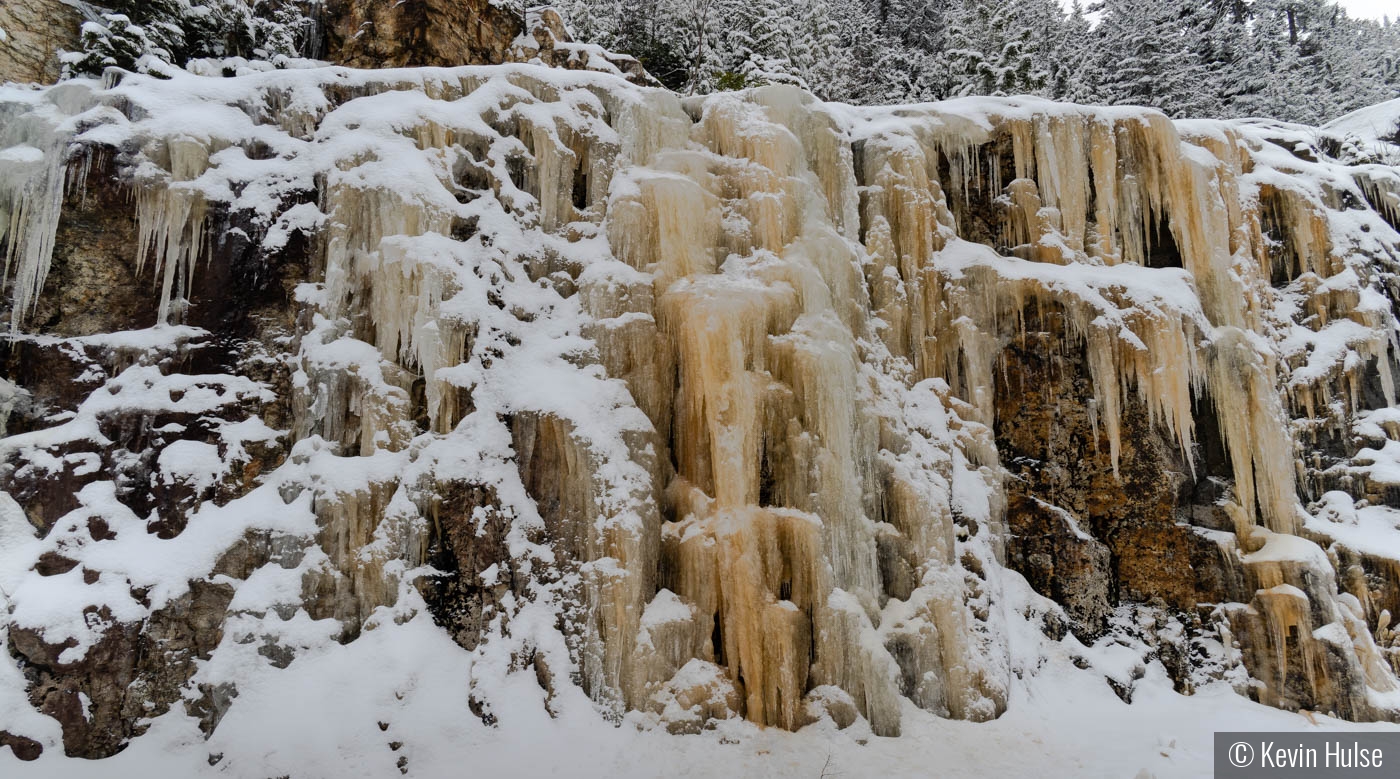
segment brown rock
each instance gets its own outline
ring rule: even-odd
[[[0,81],[54,83],[60,75],[60,66],[56,55],[60,49],[76,47],[82,16],[75,8],[59,0],[5,0],[0,6],[0,30],[4,30],[5,38],[0,40]]]
[[[1008,482],[1008,560],[1037,590],[1060,603],[1076,623],[1075,632],[1083,637],[1101,631],[1110,610],[1120,602],[1160,601],[1177,610],[1191,610],[1197,603],[1229,601],[1239,581],[1215,543],[1188,523],[1195,515],[1210,516],[1212,505],[1194,506],[1212,495],[1192,487],[1185,457],[1168,433],[1150,423],[1146,409],[1136,397],[1128,398],[1122,418],[1122,450],[1117,474],[1112,467],[1106,433],[1094,425],[1087,399],[1095,396],[1083,350],[1062,348],[1069,339],[1059,313],[1027,310],[1027,333],[1008,345],[996,374],[997,443],[1003,462],[1015,477]],[[1201,419],[1197,425],[1199,436],[1215,424],[1213,419]],[[1197,467],[1206,472],[1212,467],[1204,462]],[[1210,474],[1202,472],[1197,477],[1204,483]]]
[[[51,576],[58,575],[69,572],[77,565],[77,561],[52,551],[41,554],[33,569],[42,576]]]
[[[509,560],[507,537],[510,530],[509,519],[494,509],[498,504],[494,491],[487,487],[451,483],[440,486],[440,499],[434,501],[429,512],[436,532],[429,551],[430,564],[446,575],[422,578],[417,583],[437,624],[445,628],[459,645],[471,649],[476,646],[496,604],[515,584],[513,572],[507,569],[498,574],[495,586],[484,585],[480,575],[492,566]],[[485,520],[479,527],[472,512],[479,508],[486,508]]]
[[[409,3],[393,3],[374,0],[328,0],[324,9],[327,26],[327,58],[339,64],[364,68],[498,64],[507,61],[511,44],[524,28],[523,20],[486,0],[419,0]]]
[[[60,662],[60,656],[72,643],[48,644],[39,631],[20,627],[10,628],[10,653],[24,660],[30,700],[37,709],[59,721],[66,755],[89,758],[107,757],[123,749],[128,739],[144,731],[139,721],[163,713],[182,698],[183,687],[195,672],[195,661],[207,658],[222,638],[222,626],[233,591],[229,586],[192,581],[190,591],[140,623],[113,623],[83,657],[71,663]],[[111,615],[104,610],[94,613],[98,619],[110,621]],[[22,743],[15,749],[29,749]]]
[[[17,758],[22,761],[34,761],[43,753],[43,747],[39,742],[27,737],[13,734],[7,731],[0,731],[0,747],[9,746]]]
[[[337,64],[362,68],[481,65],[515,62],[532,62],[565,69],[616,72],[634,83],[656,85],[636,58],[573,42],[559,14],[551,8],[529,13],[528,19],[485,0],[420,0],[410,3],[389,3],[372,0],[328,0],[324,11],[327,22],[326,57]]]
[[[1105,630],[1112,609],[1110,555],[1109,548],[1080,530],[1077,519],[1067,511],[1030,496],[1015,493],[1010,499],[1007,515],[1011,538],[1008,548],[1008,562],[1025,576],[1034,589],[1061,604],[1073,622],[1076,634],[1087,640]]]

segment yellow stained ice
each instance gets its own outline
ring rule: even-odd
[[[894,669],[869,651],[887,594],[873,558],[872,495],[884,492],[880,517],[918,545],[926,573],[957,568],[936,508],[899,476],[881,481],[873,463],[882,444],[868,380],[858,368],[880,350],[909,362],[912,380],[942,379],[990,426],[996,421],[993,394],[1002,346],[1025,332],[1031,313],[1058,312],[1065,324],[1064,353],[1082,349],[1095,387],[1090,412],[1118,466],[1126,401],[1134,395],[1185,453],[1194,451],[1196,403],[1213,403],[1233,473],[1239,514],[1278,533],[1297,532],[1294,456],[1272,356],[1249,334],[1262,329],[1264,290],[1270,280],[1259,213],[1241,205],[1240,181],[1248,164],[1234,135],[1183,139],[1163,116],[1138,112],[1015,112],[981,127],[932,108],[868,133],[850,156],[831,151],[832,132],[789,91],[770,89],[693,103],[689,142],[650,143],[609,205],[609,234],[620,257],[655,280],[655,314],[676,372],[670,399],[664,384],[632,382],[645,407],[674,409],[667,424],[676,470],[660,580],[695,609],[696,635],[713,622],[713,660],[728,670],[753,721],[792,727],[798,683],[840,685],[880,730],[897,729],[897,709],[888,703]],[[903,692],[929,708],[962,718],[994,715],[996,682],[957,662],[968,649],[966,611],[951,589],[936,598],[918,589],[921,605],[892,638],[927,681]],[[1016,256],[1043,265],[1166,266],[1157,273],[1187,274],[1178,299],[1145,285],[1015,268],[959,238],[989,207],[1000,227],[991,237]],[[1301,199],[1285,219],[1306,232],[1292,237],[1300,268],[1324,268],[1326,222]],[[790,663],[810,644],[812,670],[799,672]],[[861,245],[846,242],[856,208]],[[1010,148],[1010,169],[1003,171],[1000,149]],[[852,187],[843,167],[859,168]],[[798,579],[794,566],[816,568]]]

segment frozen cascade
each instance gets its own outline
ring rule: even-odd
[[[3,281],[10,278],[10,269],[14,269],[11,333],[17,332],[24,316],[32,312],[48,274],[65,191],[69,146],[73,128],[67,123],[71,114],[88,106],[90,89],[81,85],[64,85],[48,91],[41,96],[0,104],[0,171],[0,243],[5,257]]]
[[[852,706],[878,736],[899,735],[905,700],[942,716],[984,721],[1001,715],[1026,664],[1008,637],[1055,606],[1023,604],[1024,581],[1007,567],[1007,476],[998,451],[998,396],[1011,345],[1048,332],[1054,361],[1084,363],[1092,397],[1079,398],[1119,479],[1139,411],[1183,461],[1182,480],[1226,482],[1217,503],[1231,527],[1209,536],[1239,586],[1218,614],[1242,640],[1244,664],[1274,705],[1327,707],[1360,718],[1394,717],[1395,672],[1330,559],[1304,531],[1316,478],[1291,433],[1298,419],[1345,425],[1364,412],[1368,364],[1393,405],[1397,330],[1385,274],[1400,257],[1393,170],[1346,171],[1293,157],[1263,126],[1170,120],[1142,108],[1095,109],[1024,99],[958,101],[901,108],[850,108],[781,86],[688,99],[595,74],[504,66],[420,71],[311,70],[70,85],[43,93],[0,92],[0,205],[16,335],[40,299],[63,209],[66,170],[110,176],[129,192],[139,226],[134,271],[159,285],[156,334],[176,332],[199,310],[201,281],[234,229],[271,259],[298,239],[310,258],[285,335],[289,430],[270,430],[250,404],[273,392],[255,383],[195,392],[172,383],[156,406],[227,415],[207,478],[231,490],[252,461],[245,440],[283,447],[242,493],[195,498],[169,550],[190,550],[178,577],[201,578],[245,544],[213,520],[260,512],[255,530],[281,539],[283,563],[218,575],[234,587],[229,626],[292,655],[311,640],[270,615],[302,611],[342,642],[430,610],[472,654],[471,711],[491,722],[516,673],[532,674],[555,713],[578,687],[607,714],[683,732],[732,715],[792,730]],[[55,448],[102,440],[101,420],[128,399],[117,373],[68,419],[0,441],[7,462],[59,469]],[[119,558],[137,518],[87,485],[78,510],[122,529],[63,548],[93,571]],[[132,587],[157,587],[143,602],[114,587],[102,606],[119,621],[139,620],[184,597],[189,585],[126,570]],[[251,650],[231,637],[190,680],[191,700],[229,681]],[[86,650],[101,637],[49,613],[16,610],[13,624]],[[13,597],[42,600],[50,579],[34,574]],[[1204,447],[1217,440],[1223,453],[1208,475]]]

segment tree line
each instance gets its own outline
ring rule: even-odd
[[[896,104],[974,95],[1034,95],[1089,104],[1152,105],[1173,116],[1241,117],[1260,116],[1317,124],[1362,106],[1400,96],[1400,23],[1352,18],[1330,0],[1098,0],[1065,8],[1056,0],[553,0],[577,38],[637,57],[664,85],[685,93],[705,93],[768,83],[797,83],[825,99],[865,104]],[[64,58],[69,74],[95,74],[110,66],[148,70],[197,58],[246,57],[253,60],[317,56],[319,0],[101,0],[98,19],[84,25],[81,46]]]
[[[1034,95],[1083,103],[1151,105],[1173,116],[1268,117],[1317,124],[1356,108],[1400,96],[1400,23],[1353,18],[1329,0],[1102,0],[1065,9],[1057,0],[556,0],[577,38],[638,57],[661,82],[681,92],[702,93],[765,83],[798,83],[825,99],[867,104],[905,103],[973,95]]]

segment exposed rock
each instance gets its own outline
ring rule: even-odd
[[[571,70],[593,70],[615,73],[641,85],[655,83],[635,58],[606,51],[596,45],[574,43],[558,13],[553,8],[532,9],[526,15],[490,0],[419,0],[411,3],[370,0],[327,0],[323,10],[326,27],[326,57],[335,63],[355,67],[374,68],[534,62]]]
[[[1226,602],[1239,593],[1237,566],[1214,537],[1191,526],[1195,517],[1212,515],[1214,504],[1198,505],[1189,468],[1176,445],[1151,424],[1141,403],[1130,402],[1124,412],[1125,437],[1116,474],[1112,465],[1106,433],[1096,422],[1091,405],[1065,401],[1093,391],[1083,351],[1060,347],[1065,337],[1062,317],[1044,311],[1026,314],[1032,331],[1008,348],[997,371],[998,448],[1013,479],[1008,482],[1008,560],[1039,591],[1064,605],[1082,639],[1098,635],[1106,628],[1109,615],[1119,602],[1163,601],[1179,610],[1193,610],[1198,603]],[[1196,466],[1202,483],[1221,471],[1204,458]],[[1035,333],[1037,322],[1047,329]]]
[[[76,661],[64,661],[63,654],[69,645],[51,645],[37,632],[16,627],[10,629],[10,651],[25,661],[24,671],[31,684],[29,696],[36,709],[56,719],[62,727],[66,755],[89,758],[107,757],[123,748],[129,738],[144,731],[139,721],[161,714],[182,698],[184,686],[194,673],[196,660],[207,659],[221,637],[226,607],[232,595],[231,587],[193,583],[190,595],[155,613],[145,625],[115,623],[109,614],[94,610],[91,619],[108,624],[100,640]]]
[[[1110,591],[1115,581],[1110,565],[1110,553],[1107,547],[1079,529],[1079,520],[1067,511],[1035,498],[1013,495],[1008,505],[1009,561],[1039,591],[1064,607],[1082,640],[1090,640],[1105,631],[1113,604]]]
[[[596,45],[577,43],[573,41],[557,11],[550,7],[530,10],[528,33],[515,40],[509,55],[509,61],[538,62],[554,67],[572,70],[593,70],[616,73],[637,84],[660,86],[638,60],[632,56],[608,51]]]
[[[15,735],[6,731],[0,731],[0,747],[9,746],[18,759],[24,761],[34,761],[43,753],[43,746],[39,742],[27,737]]]
[[[524,28],[524,20],[490,0],[420,0],[416,2],[382,2],[378,0],[327,0],[323,9],[327,35],[327,58],[334,62],[354,67],[376,68],[476,64],[497,64],[508,61],[511,45]]]
[[[705,727],[713,727],[714,723],[735,716],[741,707],[740,697],[734,686],[721,669],[709,663],[694,658],[652,696],[646,706],[658,716],[671,734],[691,734],[700,732]]]
[[[59,79],[60,69],[57,53],[61,49],[76,48],[82,16],[73,5],[63,0],[7,0],[0,8],[0,31],[5,32],[0,38],[0,81],[52,83]]]
[[[499,504],[488,488],[452,484],[441,490],[430,511],[435,531],[428,559],[439,574],[421,579],[418,584],[437,622],[464,648],[475,648],[502,597],[521,586],[513,572],[501,569],[501,561],[507,560],[506,537],[510,529],[507,519],[491,509]]]

